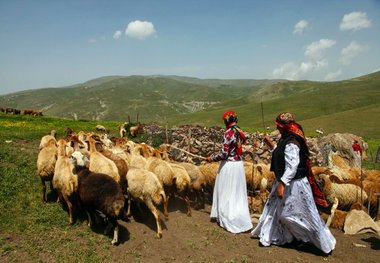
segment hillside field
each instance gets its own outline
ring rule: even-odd
[[[68,225],[68,215],[64,207],[55,202],[56,196],[48,190],[48,203],[44,204],[41,200],[41,185],[36,168],[36,162],[40,138],[52,129],[56,129],[59,137],[63,135],[65,128],[70,127],[75,130],[93,131],[97,121],[76,121],[52,117],[35,117],[0,114],[0,262],[149,262],[276,262],[280,260],[284,262],[354,262],[377,262],[380,248],[380,238],[371,234],[347,236],[340,231],[331,230],[337,240],[337,247],[331,255],[323,255],[313,247],[292,245],[282,247],[274,246],[267,248],[259,247],[257,239],[251,239],[248,233],[234,235],[223,230],[209,220],[210,202],[206,203],[205,208],[198,210],[193,209],[193,216],[187,218],[182,200],[176,199],[171,202],[168,221],[163,220],[163,239],[155,239],[155,222],[143,206],[143,215],[136,210],[135,216],[128,222],[121,220],[120,245],[112,247],[110,234],[103,233],[105,227],[103,223],[93,230],[89,228],[83,214],[78,213],[75,225]],[[116,129],[119,122],[100,122],[111,129],[111,136],[117,136]],[[374,144],[379,144],[379,140],[374,140]]]

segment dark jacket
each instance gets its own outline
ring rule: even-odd
[[[277,179],[280,180],[280,179],[284,173],[285,169],[285,148],[287,144],[292,143],[296,144],[300,149],[299,156],[300,160],[295,177],[292,179],[299,179],[307,176],[308,170],[307,172],[306,162],[309,156],[309,152],[306,144],[304,140],[299,136],[295,134],[291,133],[285,133],[281,138],[277,146],[273,152],[272,156],[271,165],[271,171],[274,172]]]

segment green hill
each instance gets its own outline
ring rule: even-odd
[[[104,77],[68,87],[31,90],[0,96],[0,107],[11,107],[21,109],[40,109],[47,115],[77,119],[105,121],[125,121],[129,115],[134,122],[138,113],[140,121],[144,123],[154,122],[171,125],[190,124],[197,124],[209,126],[222,125],[220,117],[225,110],[232,108],[238,113],[240,126],[251,131],[263,130],[267,127],[274,128],[273,120],[281,111],[289,111],[294,113],[298,122],[302,124],[306,131],[312,132],[316,129],[323,129],[326,133],[337,132],[348,132],[379,139],[380,94],[380,72],[353,79],[334,82],[293,81],[279,80],[233,80],[201,79],[176,76],[112,76]]]

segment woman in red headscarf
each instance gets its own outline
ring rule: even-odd
[[[244,167],[242,159],[242,148],[241,143],[245,141],[246,137],[237,124],[238,118],[234,111],[230,110],[223,114],[222,118],[226,126],[226,130],[224,136],[221,152],[213,154],[206,159],[210,162],[215,161],[221,161],[215,183],[213,194],[213,200],[210,217],[218,222],[220,226],[233,233],[239,233],[251,230],[253,226],[251,220],[248,206],[246,181]]]
[[[270,246],[271,244],[282,245],[295,241],[308,242],[313,244],[327,254],[331,252],[335,247],[336,241],[320,216],[317,209],[316,203],[323,206],[327,206],[321,193],[313,193],[311,185],[314,182],[309,178],[309,153],[302,127],[295,121],[294,117],[291,113],[285,112],[277,116],[275,123],[281,135],[278,145],[268,144],[275,147],[272,153],[271,170],[275,173],[276,179],[271,192],[257,226],[251,233],[253,237],[259,237],[261,246]]]

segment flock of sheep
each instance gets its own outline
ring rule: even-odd
[[[90,226],[96,211],[100,211],[114,226],[114,237],[111,244],[118,244],[118,225],[117,221],[124,213],[123,207],[127,207],[126,217],[131,215],[131,200],[145,204],[155,217],[157,225],[157,237],[162,237],[161,218],[156,206],[162,204],[164,217],[168,217],[168,200],[174,195],[178,196],[183,199],[187,209],[187,215],[191,217],[191,211],[189,195],[191,190],[195,195],[197,204],[201,205],[205,198],[202,198],[203,190],[208,186],[212,188],[218,168],[218,164],[208,164],[201,167],[188,163],[175,163],[170,161],[165,151],[154,149],[146,144],[138,144],[126,138],[115,138],[109,139],[106,134],[101,134],[80,132],[76,133],[71,131],[64,137],[56,140],[56,133],[53,129],[50,135],[42,136],[37,161],[37,167],[42,185],[42,199],[46,203],[46,183],[50,181],[50,188],[57,191],[59,200],[67,205],[70,225],[74,222],[73,208],[80,208],[87,212]]]
[[[118,220],[126,214],[127,218],[131,216],[131,200],[139,204],[143,202],[155,217],[157,228],[156,236],[161,239],[162,233],[160,214],[156,206],[163,205],[162,212],[165,218],[169,217],[168,208],[169,198],[176,196],[183,200],[188,216],[192,214],[190,198],[194,197],[194,206],[198,208],[204,205],[205,198],[204,194],[212,192],[219,165],[219,163],[206,163],[198,166],[191,163],[170,161],[167,146],[163,145],[157,150],[144,143],[136,143],[124,137],[120,138],[108,138],[107,134],[80,131],[76,133],[67,128],[65,137],[56,139],[56,133],[53,129],[50,135],[42,136],[37,161],[37,167],[42,185],[42,199],[46,203],[46,183],[50,181],[50,188],[57,191],[59,200],[67,205],[69,217],[69,224],[73,224],[75,215],[72,213],[79,208],[84,210],[88,215],[88,221],[90,226],[98,212],[102,213],[112,225],[114,230],[112,244],[118,244]],[[313,167],[313,173],[324,185],[323,190],[331,204],[337,198],[340,204],[339,209],[348,211],[353,204],[357,203],[359,194],[361,198],[361,204],[368,202],[375,205],[377,201],[374,197],[367,194],[370,190],[374,193],[380,192],[380,175],[375,172],[365,174],[365,181],[361,180],[357,171],[350,168],[335,166],[335,168]],[[251,193],[257,193],[253,196],[249,196],[249,204],[253,213],[260,213],[268,196],[275,178],[268,165],[245,162],[244,165],[246,174],[247,186]]]

